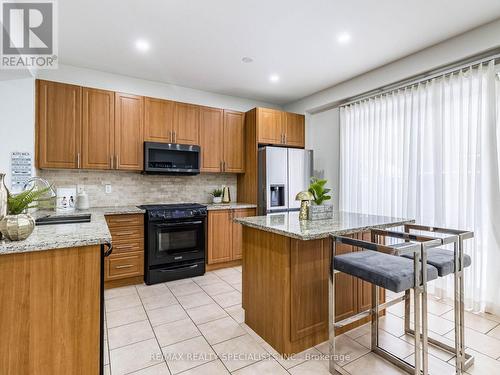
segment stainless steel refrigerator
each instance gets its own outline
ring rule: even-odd
[[[313,151],[300,149],[267,146],[259,148],[258,159],[258,185],[259,189],[258,196],[258,211],[260,215],[276,212],[281,212],[295,210],[299,210],[300,202],[295,201],[295,196],[299,192],[307,189],[313,174]]]

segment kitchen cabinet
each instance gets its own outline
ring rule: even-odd
[[[205,107],[200,107],[200,135],[201,157],[201,172],[223,172],[223,160],[224,156],[223,152],[224,148],[224,111],[220,109]]]
[[[208,251],[207,263],[210,264],[232,261],[232,220],[231,222],[232,215],[231,210],[216,210],[208,212]]]
[[[83,88],[82,93],[82,141],[81,168],[86,169],[111,169],[113,166],[114,148],[114,111],[115,107],[114,98],[114,92],[87,88]]]
[[[257,131],[258,143],[267,144],[272,144],[279,145],[283,144],[283,119],[282,112],[277,110],[264,108],[257,108]]]
[[[0,309],[0,326],[2,338],[0,345],[0,372],[5,375],[40,374],[77,374],[96,375],[100,374],[100,354],[102,353],[100,324],[101,310],[101,247],[97,245],[8,254],[0,256],[0,293],[2,305]]]
[[[36,154],[37,166],[40,168],[62,168],[75,169],[81,167],[81,101],[82,89],[78,86],[38,80],[37,85],[36,125],[37,141]]]
[[[283,114],[284,119],[283,136],[284,144],[288,146],[301,147],[301,148],[305,147],[305,119],[304,115],[287,112]]]
[[[143,97],[139,96],[121,93],[115,93],[115,154],[114,169],[124,170],[139,171],[143,170]]]
[[[271,145],[283,147],[291,147],[304,148],[305,142],[305,118],[303,115],[279,111],[279,110],[264,108],[255,108],[245,113],[245,133],[244,140],[245,144],[244,161],[245,169],[244,174],[238,174],[238,197],[247,203],[258,204],[258,149],[260,145]]]
[[[245,142],[244,141],[244,113],[235,111],[223,110],[215,108],[204,107],[200,107],[200,142],[202,157],[202,172],[212,172],[243,173],[245,168],[244,159]]]
[[[299,147],[304,147],[305,141],[305,118],[303,115],[264,108],[257,108],[257,115],[256,119],[257,123],[257,131],[258,143],[284,146]]]
[[[243,173],[245,170],[245,132],[244,113],[235,111],[224,110],[224,131],[223,154],[223,166],[224,172],[235,173]]]
[[[242,225],[234,222],[232,222],[232,259],[237,260],[242,258]],[[248,209],[238,209],[232,210],[232,219],[236,218],[254,216],[256,215],[256,209],[252,208]]]
[[[256,208],[244,208],[242,209],[213,210],[208,211],[208,252],[207,264],[212,264],[236,261],[242,259],[242,228],[241,224],[235,223],[233,218],[242,217],[255,216]]]
[[[118,280],[140,277],[144,274],[144,214],[127,214],[125,215],[107,215],[106,220],[112,237],[113,251],[111,255],[105,259],[105,281],[109,283]]]
[[[175,102],[174,107],[173,143],[193,145],[199,145],[199,132],[200,122],[199,113],[200,106],[185,103]]]
[[[145,97],[144,102],[144,140],[146,141],[172,143],[173,141],[173,136],[174,102],[166,100]]]
[[[37,80],[36,107],[36,163],[39,168],[85,169],[139,171],[143,170],[143,141],[186,144],[191,145],[201,145],[202,172],[231,173],[244,173],[246,163],[245,159],[246,141],[244,113],[155,98],[134,95],[47,81]]]

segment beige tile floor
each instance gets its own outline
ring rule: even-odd
[[[328,374],[328,362],[325,357],[328,352],[328,344],[324,343],[288,359],[281,358],[276,352],[244,323],[244,311],[241,307],[241,266],[210,272],[201,277],[148,286],[140,285],[113,289],[105,291],[105,343],[104,348],[105,374],[166,375],[170,374],[197,375],[237,374],[242,375],[287,375]],[[465,322],[467,351],[475,355],[475,365],[467,372],[471,375],[483,375],[500,374],[500,318],[486,314],[482,315],[467,313]],[[365,325],[338,337],[336,341],[338,353],[344,355],[344,360],[338,363],[343,374],[404,374],[400,370],[369,352],[370,339],[369,327]],[[389,308],[389,313],[381,319],[380,345],[411,362],[414,354],[412,338],[404,334],[402,305]],[[429,335],[453,343],[452,304],[429,297]],[[436,375],[454,374],[454,356],[431,346],[429,365],[431,374]]]

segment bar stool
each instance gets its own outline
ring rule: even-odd
[[[425,302],[427,298],[427,281],[437,279],[439,273],[435,267],[427,263],[427,249],[441,245],[441,240],[430,237],[396,232],[396,234],[386,233],[388,237],[402,238],[406,241],[416,241],[400,249],[376,243],[372,232],[372,243],[347,237],[333,236],[332,257],[329,288],[329,341],[330,347],[329,368],[331,374],[340,374],[335,368],[335,328],[339,328],[369,316],[371,317],[371,351],[389,361],[410,374],[427,375],[428,369],[427,306]],[[414,335],[415,353],[415,362],[414,366],[382,348],[378,344],[378,335],[379,315],[380,311],[404,300],[402,297],[380,304],[379,299],[379,287],[390,290],[397,293],[414,289],[414,310],[415,330],[422,333]],[[372,297],[371,308],[354,316],[335,323],[335,272],[342,272],[361,279],[372,284]],[[336,247],[338,243],[354,246],[365,250],[340,255],[336,255]],[[413,259],[401,257],[403,253],[412,253]]]
[[[453,251],[440,248],[429,249],[427,255],[427,263],[435,267],[438,271],[438,277],[444,277],[454,273],[454,316],[455,348],[435,339],[429,338],[429,342],[438,347],[455,355],[455,360],[456,374],[460,374],[472,366],[474,362],[474,357],[469,354],[465,353],[464,316],[464,268],[471,266],[471,257],[464,253],[464,241],[473,238],[473,232],[413,224],[406,224],[404,228],[405,233],[409,233],[413,230],[421,232],[437,233],[447,235],[441,239],[443,245],[453,244]],[[416,334],[410,327],[410,296],[409,291],[405,291],[405,312],[404,316],[405,324],[405,333],[412,335]],[[401,255],[412,260],[412,253],[408,253]]]

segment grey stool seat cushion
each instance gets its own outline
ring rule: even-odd
[[[454,273],[454,251],[444,249],[440,248],[432,248],[427,250],[427,263],[435,267],[438,271],[438,275],[441,277]],[[464,268],[471,266],[471,256],[464,254],[463,263]],[[413,259],[413,254],[403,254],[402,257]]]
[[[404,291],[414,287],[414,265],[412,260],[405,258],[375,251],[370,250],[366,250],[334,256],[334,268],[340,271],[376,285],[390,290],[396,293]],[[427,275],[428,281],[436,279],[438,275],[437,269],[431,265],[427,265]]]

